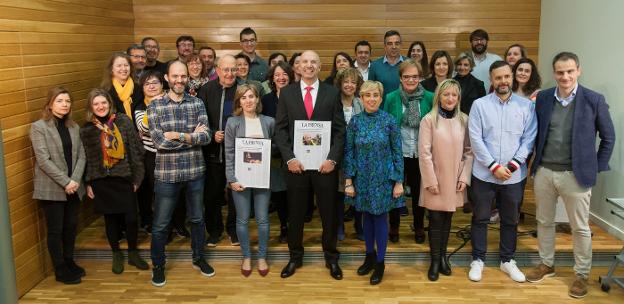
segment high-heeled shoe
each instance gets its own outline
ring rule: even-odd
[[[258,263],[258,273],[263,277],[264,277],[269,273],[269,269],[268,262],[267,264],[265,260],[265,265],[266,263],[267,267],[266,269],[260,269],[260,263]]]
[[[251,275],[252,271],[251,266],[250,269],[245,269],[243,268],[244,262],[242,262],[241,265],[241,274],[246,277],[249,277]]]

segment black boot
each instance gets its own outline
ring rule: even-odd
[[[449,261],[446,255],[447,251],[447,247],[449,238],[452,214],[451,212],[447,212],[444,223],[443,223],[441,232],[440,255],[440,267],[439,272],[446,276],[450,276],[452,272],[450,266]]]
[[[376,285],[380,283],[382,281],[384,273],[385,267],[384,261],[380,262],[376,262],[374,268],[373,274],[370,278],[370,284],[372,285]]]
[[[81,281],[81,277],[79,273],[72,272],[67,266],[67,265],[63,263],[55,267],[55,280],[65,284],[79,284]]]
[[[440,246],[441,240],[440,233],[441,235],[440,227],[441,223],[437,221],[439,221],[439,212],[433,211],[430,214],[429,237],[430,256],[431,260],[430,266],[428,272],[428,279],[431,281],[437,281],[439,276],[440,258]]]
[[[77,265],[73,259],[69,258],[65,258],[65,263],[67,267],[69,270],[70,271],[77,274],[81,277],[84,277],[86,274],[85,269]]]
[[[361,276],[369,274],[374,268],[376,263],[376,253],[375,251],[372,253],[366,253],[366,256],[364,262],[357,270],[357,274]]]

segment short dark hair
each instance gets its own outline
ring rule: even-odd
[[[195,41],[193,37],[189,35],[181,35],[183,36],[179,36],[176,41],[176,47],[178,47],[180,43],[180,42],[185,41],[191,41],[193,43],[193,47],[195,45]]]
[[[288,59],[286,55],[280,52],[273,52],[268,58],[268,62],[270,65],[270,62],[274,59],[279,56],[282,56],[284,59],[284,61],[287,61]]]
[[[297,52],[293,53],[291,57],[288,61],[292,68],[293,66],[294,68],[294,65],[296,58],[302,55],[302,53],[300,52]]]
[[[240,32],[239,36],[239,40],[242,40],[242,36],[244,35],[248,35],[253,34],[256,39],[257,39],[257,35],[255,31],[251,28],[250,27],[246,27]]]
[[[179,63],[183,65],[187,71],[187,75],[188,73],[188,68],[186,63],[178,59],[174,59],[176,60],[172,60],[167,63],[167,72],[166,74],[168,75],[170,71],[171,66],[175,63]]]
[[[242,53],[239,53],[234,56],[235,59],[245,59],[248,64],[250,67],[251,69],[251,61],[249,57]]]
[[[438,50],[433,53],[433,54],[429,63],[429,69],[431,72],[433,78],[435,75],[435,63],[438,59],[442,58],[446,58],[448,66],[447,77],[448,78],[452,78],[452,74],[454,70],[454,65],[450,55],[447,51],[443,50]]]
[[[527,53],[526,49],[523,45],[515,43],[515,44],[510,45],[506,50],[504,54],[504,58],[506,59],[507,55],[508,54],[510,49],[514,47],[518,47],[520,50],[522,59],[527,57]]]
[[[372,47],[370,43],[366,40],[362,40],[360,41],[359,41],[355,44],[354,51],[357,52],[357,47],[360,46],[368,46],[370,51],[372,52]]]
[[[212,47],[208,46],[202,46],[198,51],[199,54],[202,50],[211,50],[215,56],[216,58],[216,52]]]
[[[148,80],[152,78],[158,79],[164,86],[165,82],[164,76],[160,71],[153,69],[152,69],[144,72],[139,79],[139,84],[142,88]]]
[[[407,58],[411,58],[411,53],[413,49],[416,45],[420,46],[423,52],[423,54],[422,58],[419,62],[423,70],[422,73],[424,74],[420,76],[426,77],[429,73],[429,63],[428,56],[425,45],[423,41],[416,41],[412,43],[408,49],[407,55],[406,56]]]
[[[489,35],[485,30],[481,29],[475,29],[470,35],[470,36],[469,40],[471,41],[476,38],[482,38],[488,41],[489,41]]]
[[[578,56],[574,53],[565,51],[557,54],[553,59],[552,63],[553,69],[554,67],[556,62],[561,61],[574,60],[577,68],[580,66],[580,62]]]
[[[145,45],[145,42],[149,40],[154,40],[152,41],[156,42],[157,46],[159,46],[159,42],[154,38],[149,36],[148,37],[144,37],[141,41],[141,45]]]
[[[336,60],[338,56],[341,56],[347,59],[349,63],[349,67],[353,67],[353,60],[350,56],[350,55],[345,52],[338,52],[334,55],[332,65],[332,70],[330,74],[330,78],[331,76],[334,80],[338,71],[336,64]]]
[[[511,70],[514,70],[513,69],[510,64],[503,60],[497,60],[490,65],[489,70],[490,75],[492,71],[499,68],[506,66],[510,67]]]
[[[126,53],[126,54],[130,55],[131,51],[134,50],[141,50],[146,51],[145,47],[142,45],[138,44],[134,44],[127,48]]]
[[[273,78],[277,67],[281,68],[287,74],[289,78],[289,84],[294,82],[295,81],[294,72],[292,67],[289,63],[284,61],[281,61],[271,68],[270,69],[267,76],[267,80],[272,91],[276,91],[276,87]]]
[[[513,76],[514,80],[513,82],[512,89],[514,92],[517,91],[519,84],[515,79],[516,71],[520,64],[526,63],[531,66],[531,74],[528,81],[523,88],[522,92],[526,95],[530,95],[541,87],[541,76],[540,76],[536,65],[532,59],[528,58],[520,58],[516,63],[513,68]]]
[[[387,38],[393,36],[397,36],[401,37],[400,33],[398,31],[394,30],[390,30],[386,32],[385,31],[384,38],[384,43],[385,43]]]

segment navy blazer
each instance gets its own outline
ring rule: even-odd
[[[609,112],[609,107],[605,100],[604,96],[578,84],[575,102],[572,131],[572,167],[574,175],[579,184],[584,187],[591,187],[595,185],[598,172],[610,170],[608,163],[614,148],[615,140],[615,130]],[[539,91],[536,102],[536,114],[538,121],[538,131],[536,141],[535,157],[532,167],[532,174],[535,174],[541,163],[554,105],[557,101],[554,96],[555,88]],[[600,143],[597,153],[595,147],[597,132],[600,139]]]

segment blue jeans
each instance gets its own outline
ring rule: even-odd
[[[232,191],[232,196],[236,210],[236,231],[240,244],[242,254],[244,258],[251,258],[249,242],[249,233],[248,224],[250,215],[251,203],[251,198],[253,195],[255,217],[258,229],[258,258],[266,258],[269,235],[269,227],[268,210],[271,193],[270,189],[246,188],[242,192]]]
[[[157,266],[161,266],[165,264],[165,248],[167,241],[168,227],[171,221],[172,215],[178,201],[180,191],[185,188],[187,217],[191,224],[191,240],[192,254],[193,262],[203,258],[203,251],[205,239],[205,224],[203,218],[204,176],[195,180],[176,183],[167,183],[159,181],[155,181],[154,190],[155,195],[154,204],[154,212],[152,228],[151,257],[153,265]]]

